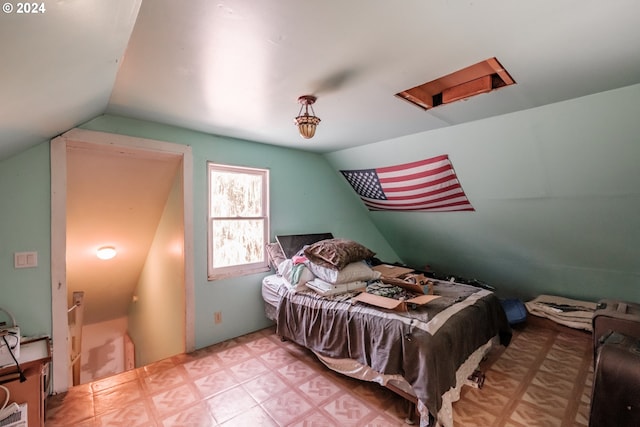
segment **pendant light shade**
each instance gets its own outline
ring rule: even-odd
[[[312,106],[315,102],[317,98],[311,95],[305,95],[298,98],[298,101],[301,105],[298,115],[294,120],[294,122],[298,127],[300,136],[306,139],[310,139],[315,135],[316,127],[320,123],[321,119],[316,116]],[[311,110],[311,114],[309,114],[309,110]]]

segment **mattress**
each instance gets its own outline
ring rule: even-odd
[[[288,288],[284,279],[280,276],[273,274],[274,275],[269,275],[264,278],[262,284],[262,296],[265,303],[274,307],[277,308],[280,298],[280,289],[283,288],[285,292]]]

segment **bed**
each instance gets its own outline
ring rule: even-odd
[[[298,275],[299,280],[294,285],[290,276],[276,269],[276,273],[263,278],[262,291],[267,317],[275,322],[278,335],[309,349],[329,368],[346,375],[363,380],[374,381],[398,393],[414,404],[419,416],[421,426],[434,425],[453,426],[452,403],[459,399],[461,388],[489,350],[497,344],[508,345],[511,333],[505,314],[498,298],[489,290],[452,282],[433,279],[433,293],[439,297],[425,305],[410,307],[403,311],[385,309],[352,301],[359,293],[380,282],[375,274],[365,281],[368,287],[322,295],[303,283],[316,274]],[[289,248],[282,265],[301,255],[301,249]],[[407,421],[412,422],[413,409],[408,415]],[[348,266],[365,260],[346,262]],[[304,265],[310,266],[307,258]]]

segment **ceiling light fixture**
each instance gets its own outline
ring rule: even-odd
[[[106,260],[111,259],[115,257],[117,253],[115,247],[111,246],[102,246],[104,247],[100,247],[97,251],[97,256],[99,259]]]
[[[315,96],[309,95],[305,95],[298,98],[298,101],[301,105],[298,115],[294,120],[294,122],[298,127],[300,135],[301,136],[306,139],[310,139],[314,136],[317,125],[320,123],[321,119],[316,116],[312,106],[317,99]],[[311,116],[309,113],[309,109],[311,109]],[[304,108],[304,115],[302,113]]]

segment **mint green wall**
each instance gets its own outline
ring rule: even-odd
[[[207,229],[206,224],[207,206],[206,161],[270,169],[271,235],[317,232],[331,232],[336,236],[357,240],[373,250],[386,259],[397,261],[397,256],[367,217],[364,209],[344,185],[321,155],[228,138],[218,137],[164,125],[111,116],[101,116],[82,126],[86,129],[116,133],[190,145],[193,153],[194,179],[195,312],[195,341],[198,348],[265,327],[270,324],[265,317],[260,289],[261,278],[266,274],[246,276],[211,282],[207,281],[206,259],[207,255],[206,245]],[[213,323],[215,311],[222,311],[223,322],[218,325]]]
[[[10,158],[0,161],[0,307],[10,311],[14,315],[23,335],[31,336],[36,335],[51,335],[51,303],[50,226],[50,168],[49,143],[43,143]],[[38,264],[36,268],[14,269],[14,252],[38,251]],[[0,318],[3,322],[7,320],[4,314],[0,314]]]
[[[387,166],[448,153],[462,185],[477,212],[444,213],[372,212],[368,215],[401,258],[408,264],[418,266],[429,265],[436,271],[477,279],[493,284],[501,295],[528,298],[544,293],[588,300],[618,298],[640,302],[640,84],[625,88],[516,113],[330,153],[325,156],[336,170]],[[350,188],[343,179],[343,187]]]
[[[640,166],[640,84],[630,87],[521,112],[322,155],[208,135],[163,125],[112,116],[100,116],[82,127],[90,129],[192,145],[194,164],[195,303],[196,347],[201,347],[269,325],[263,314],[259,285],[262,274],[212,282],[206,280],[206,160],[271,169],[272,234],[332,231],[337,236],[356,239],[379,253],[380,258],[392,261],[400,259],[415,266],[430,265],[436,270],[491,282],[502,296],[532,297],[543,292],[591,300],[608,297],[640,302]],[[49,143],[43,143],[0,162],[0,306],[13,312],[25,335],[51,334],[50,249],[50,176]],[[368,213],[337,170],[391,165],[445,153],[449,154],[463,186],[477,211],[472,213]],[[13,253],[19,251],[38,251],[40,265],[34,269],[14,270]],[[223,311],[223,323],[215,326],[212,313]]]

